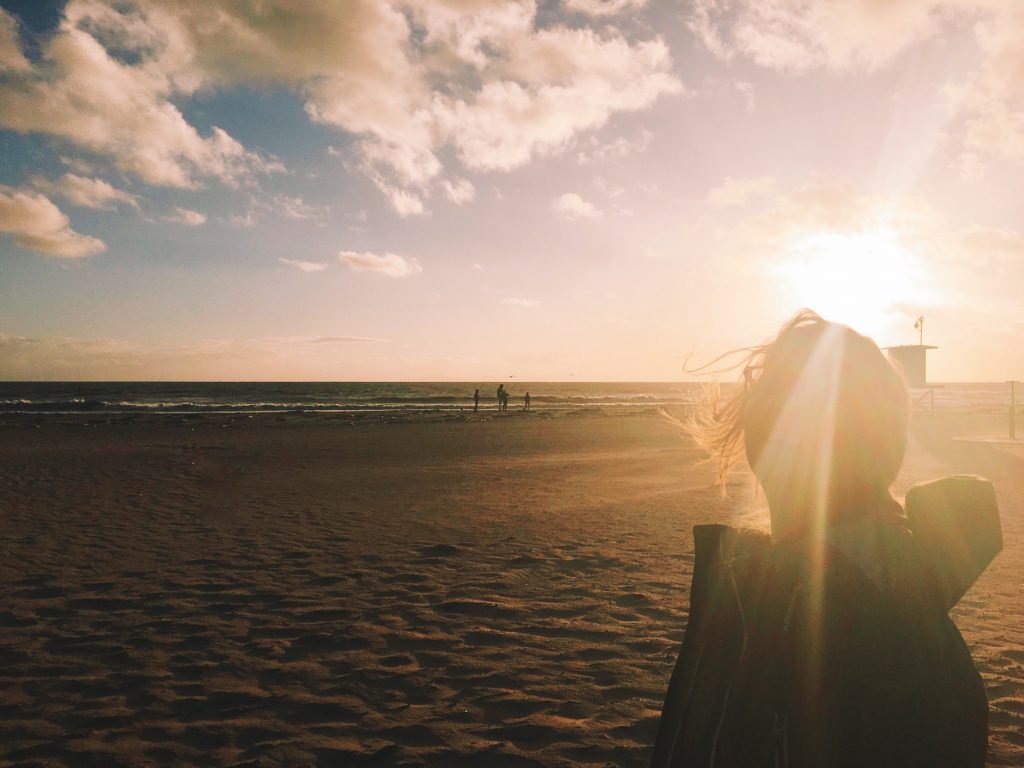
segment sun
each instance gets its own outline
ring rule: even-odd
[[[830,320],[843,323],[866,335],[876,336],[894,320],[908,313],[915,313],[922,305],[933,302],[930,273],[916,252],[901,244],[897,235],[889,229],[880,228],[855,232],[821,232],[792,241],[785,249],[782,259],[771,272],[782,278],[786,299],[799,307],[809,307]]]

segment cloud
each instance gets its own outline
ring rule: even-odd
[[[19,72],[29,70],[31,65],[21,52],[20,44],[18,38],[17,23],[15,19],[0,7],[0,72],[7,71]]]
[[[308,343],[315,344],[339,344],[362,343],[386,343],[390,340],[376,337],[348,336],[322,336],[310,339]]]
[[[776,186],[775,178],[768,176],[761,177],[739,178],[726,177],[721,184],[710,190],[707,196],[707,202],[714,207],[742,206],[752,199],[770,193]]]
[[[755,88],[753,83],[746,81],[734,81],[731,84],[734,91],[743,97],[745,108],[748,113],[753,113],[756,108]]]
[[[953,226],[924,199],[867,194],[845,181],[814,176],[803,183],[790,186],[777,185],[774,194],[751,200],[746,209],[708,207],[712,219],[711,240],[719,263],[729,263],[739,273],[787,278],[788,287],[814,294],[835,312],[841,308],[862,323],[876,309],[880,320],[903,304],[951,306],[960,303],[982,306],[993,314],[1011,318],[1016,306],[1010,286],[1024,284],[1024,233],[1015,229],[978,226]]]
[[[465,179],[458,179],[451,181],[446,179],[442,181],[442,188],[447,198],[458,206],[473,200],[476,195],[476,191],[472,183]]]
[[[0,359],[4,360],[5,376],[15,380],[212,380],[280,380],[337,378],[343,375],[350,358],[339,356],[339,347],[388,342],[384,339],[359,336],[314,336],[208,339],[173,347],[152,347],[124,339],[110,338],[91,339],[44,336],[18,336],[0,332]]]
[[[602,217],[602,211],[576,193],[564,193],[553,201],[552,208],[566,218],[575,220],[584,219],[595,220]]]
[[[738,54],[749,58],[762,66],[785,71],[800,72],[815,68],[825,68],[838,71],[856,69],[876,69],[886,64],[916,41],[929,37],[939,29],[940,11],[945,7],[965,4],[956,0],[902,0],[898,2],[879,2],[875,0],[854,0],[815,2],[804,0],[695,0],[689,20],[690,28],[707,48],[721,58],[729,59]]]
[[[628,11],[639,11],[647,4],[647,0],[564,0],[564,7],[568,10],[583,14],[600,17],[613,15]]]
[[[36,188],[62,196],[73,204],[83,207],[102,210],[112,210],[119,204],[125,204],[135,208],[139,207],[136,196],[116,188],[104,180],[84,177],[71,173],[67,173],[55,181],[38,178],[33,179],[32,183]]]
[[[740,55],[771,69],[797,73],[820,69],[836,72],[872,71],[884,67],[919,41],[969,29],[977,46],[980,64],[944,89],[950,108],[950,134],[956,139],[957,164],[964,176],[970,176],[992,159],[1024,164],[1024,3],[995,0],[904,0],[889,2],[874,0],[811,2],[807,0],[697,0],[689,17],[689,27],[709,51],[726,60]]]
[[[524,298],[508,297],[503,299],[502,298],[502,303],[508,306],[512,306],[522,308],[534,308],[540,306],[541,302],[534,299]]]
[[[393,278],[401,278],[420,273],[423,271],[417,260],[413,258],[405,257],[389,252],[378,254],[369,252],[340,251],[339,260],[353,270],[375,272]]]
[[[540,155],[555,153],[569,146],[576,134],[603,126],[614,113],[645,110],[661,95],[682,92],[682,86],[671,72],[671,60],[667,46],[659,39],[632,44],[620,37],[603,37],[591,30],[556,27],[532,32],[517,39],[510,59],[494,63],[495,70],[502,76],[486,81],[471,97],[439,101],[436,110],[438,124],[466,166],[475,170],[511,170]]]
[[[394,210],[402,217],[417,216],[426,214],[426,209],[423,200],[419,195],[404,189],[381,182],[377,185],[386,196]]]
[[[309,204],[300,196],[277,195],[273,197],[270,203],[271,208],[287,218],[295,220],[308,220],[320,218],[325,212],[324,207]]]
[[[16,131],[49,133],[88,151],[113,158],[117,166],[152,184],[192,188],[208,176],[235,185],[281,168],[276,161],[248,150],[218,127],[201,136],[175,105],[199,92],[240,86],[285,88],[301,97],[310,119],[355,135],[355,162],[403,216],[424,214],[428,199],[438,191],[458,203],[468,200],[468,188],[460,181],[445,181],[452,165],[447,148],[470,170],[508,170],[570,147],[579,134],[599,128],[614,114],[647,109],[661,96],[683,92],[666,45],[660,38],[634,41],[612,26],[598,31],[548,22],[541,26],[534,0],[348,0],[309,0],[301,4],[239,3],[229,0],[190,3],[177,0],[70,0],[58,29],[42,45],[42,60],[30,77],[0,85],[0,125]],[[576,1],[576,9],[601,14],[641,7],[640,0]]]
[[[288,259],[283,257],[278,260],[284,264],[307,273],[317,272],[325,270],[328,267],[326,263],[301,260]]]
[[[592,137],[587,146],[576,154],[576,160],[581,164],[619,159],[642,153],[648,149],[653,139],[653,134],[644,128],[634,140],[626,137],[619,137],[608,143],[600,143],[596,137]]]
[[[65,258],[79,258],[94,255],[106,250],[106,245],[99,239],[77,233],[71,229],[67,216],[45,196],[39,193],[0,187],[0,231],[14,236],[14,241],[18,246],[49,255]]]
[[[181,224],[186,226],[195,227],[203,225],[207,222],[207,216],[199,212],[181,207],[175,207],[174,212],[169,215],[164,217],[164,221]]]
[[[233,214],[228,217],[228,223],[232,226],[238,228],[246,228],[255,226],[260,220],[258,209],[258,205],[251,201],[244,214]]]
[[[984,60],[978,70],[959,83],[951,84],[947,91],[950,106],[958,119],[957,131],[960,142],[958,163],[964,176],[970,176],[989,160],[1002,160],[1024,165],[1024,6],[1020,2],[995,5],[998,11],[977,22],[973,28]]]
[[[755,246],[770,247],[782,245],[804,236],[813,236],[822,232],[839,233],[850,233],[882,226],[901,227],[919,215],[911,206],[894,201],[861,194],[850,182],[814,175],[806,182],[778,192],[736,226],[730,227],[733,236]]]
[[[946,238],[946,246],[951,252],[952,256],[978,268],[989,268],[1024,263],[1024,236],[1019,232],[1007,229],[972,226],[961,230],[952,237]]]
[[[197,187],[197,177],[215,177],[232,186],[256,174],[280,170],[280,165],[246,149],[222,129],[214,127],[206,137],[200,135],[170,99],[193,94],[204,80],[193,68],[190,52],[173,25],[162,27],[168,14],[141,2],[136,7],[152,7],[152,14],[142,16],[96,0],[73,0],[65,8],[64,17],[56,31],[40,45],[41,62],[25,77],[0,81],[0,127],[22,133],[43,133],[59,137],[82,149],[112,158],[117,167],[151,184],[174,187]]]

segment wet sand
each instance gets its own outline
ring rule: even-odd
[[[724,502],[695,449],[655,413],[609,416],[425,417],[405,423],[354,422],[342,415],[0,417],[0,765],[232,765],[643,766],[648,758],[662,698],[685,624],[694,524],[732,521],[750,486],[740,477]],[[920,416],[900,486],[952,472],[974,472],[995,480],[1003,515],[1005,550],[954,611],[986,681],[991,703],[991,766],[1024,765],[1024,447],[952,442],[950,436],[1001,430],[995,416]]]

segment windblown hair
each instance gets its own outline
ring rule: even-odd
[[[699,370],[707,370],[739,354],[740,361],[715,372],[743,367],[736,385],[725,391],[715,382],[706,388],[704,397],[686,424],[687,431],[717,464],[717,479],[724,495],[729,472],[745,456],[757,475],[758,461],[769,442],[783,409],[791,402],[797,387],[819,387],[825,387],[817,369],[807,371],[824,339],[829,342],[828,354],[835,355],[834,407],[831,414],[813,412],[813,404],[796,402],[796,408],[805,407],[804,420],[832,418],[829,463],[834,490],[847,491],[856,486],[889,487],[899,471],[906,445],[909,399],[902,377],[889,363],[874,342],[845,326],[828,322],[809,309],[803,309],[782,326],[775,339],[765,344],[737,349],[718,357]],[[813,448],[806,447],[785,458],[791,462],[812,462],[821,457],[810,453]]]

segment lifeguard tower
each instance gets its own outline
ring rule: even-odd
[[[918,345],[906,345],[886,347],[890,360],[897,364],[904,373],[909,388],[927,388],[926,359],[926,351],[938,348],[934,346],[920,344]]]
[[[915,324],[915,329],[919,330],[919,345],[899,345],[886,348],[890,361],[894,362],[902,371],[910,388],[925,388],[929,386],[927,380],[926,355],[928,350],[936,349],[939,347],[923,344],[923,335],[924,319],[921,315]]]

